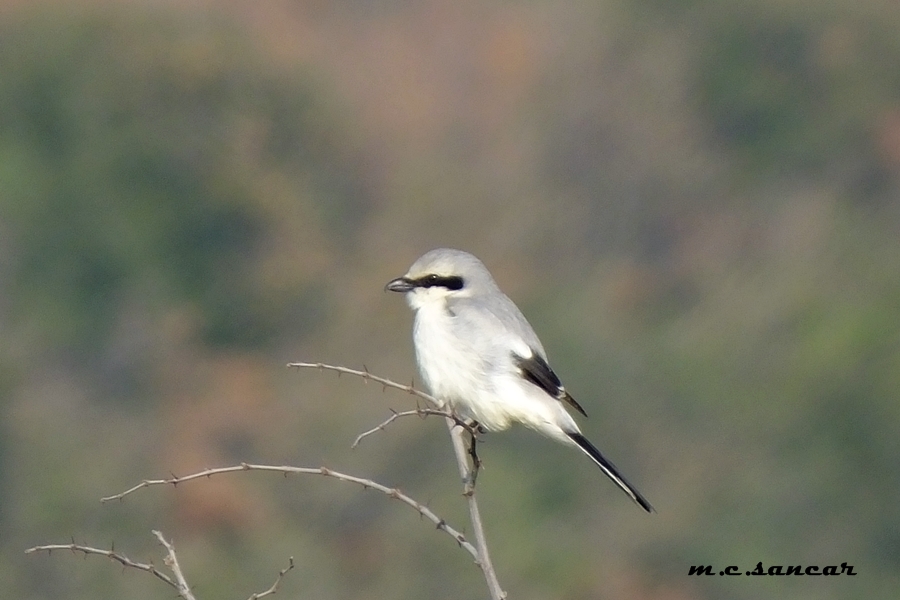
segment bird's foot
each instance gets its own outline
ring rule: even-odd
[[[471,459],[471,467],[465,482],[465,495],[470,496],[473,494],[478,474],[483,464],[477,452],[477,433],[484,433],[485,431],[481,425],[476,421],[472,420],[469,424],[470,443],[468,448],[468,452]]]

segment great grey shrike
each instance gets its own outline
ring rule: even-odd
[[[472,419],[487,431],[503,430],[518,422],[564,444],[578,447],[598,465],[602,471],[647,512],[653,512],[652,506],[620,473],[582,433],[566,408],[566,404],[586,416],[585,411],[566,390],[550,366],[541,342],[519,309],[499,288],[482,262],[473,255],[459,250],[441,248],[430,251],[416,260],[405,275],[387,283],[385,290],[404,293],[409,304],[415,312],[414,343],[419,370],[431,394],[461,418]]]

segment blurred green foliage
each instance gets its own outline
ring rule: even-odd
[[[253,273],[276,226],[252,180],[260,169],[280,169],[291,177],[307,177],[323,222],[333,224],[334,233],[352,231],[346,215],[365,215],[366,201],[358,173],[334,132],[328,108],[302,77],[287,79],[270,71],[232,25],[158,17],[79,17],[48,14],[23,22],[7,22],[0,38],[0,129],[0,185],[5,189],[1,206],[8,257],[8,320],[27,328],[29,337],[79,353],[94,351],[108,340],[120,309],[136,295],[152,309],[180,302],[190,303],[202,319],[199,338],[212,345],[251,348],[270,343],[300,310],[315,310],[320,301],[314,291],[265,289]]]
[[[884,195],[893,191],[885,188],[888,176],[873,144],[873,116],[891,107],[900,89],[900,75],[892,66],[900,57],[900,48],[893,25],[880,21],[876,15],[857,14],[843,10],[768,12],[760,6],[728,12],[710,26],[696,52],[697,97],[715,136],[748,162],[743,168],[758,181],[773,176],[828,177],[831,172],[848,179],[855,192]]]

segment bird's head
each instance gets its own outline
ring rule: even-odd
[[[496,285],[487,269],[479,259],[469,253],[453,249],[441,248],[430,251],[415,261],[406,274],[387,283],[384,290],[405,293],[410,306],[415,309],[434,302],[443,302],[450,298],[470,297],[494,289]]]

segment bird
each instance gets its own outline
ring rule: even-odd
[[[413,335],[416,359],[422,379],[434,398],[460,418],[472,421],[483,431],[501,431],[519,423],[565,445],[577,447],[635,502],[648,513],[656,512],[650,503],[582,433],[567,408],[571,408],[586,417],[587,413],[566,389],[550,366],[543,346],[530,324],[512,300],[502,292],[485,266],[476,256],[461,250],[439,247],[419,257],[404,275],[387,282],[385,291],[402,293],[415,313]]]

